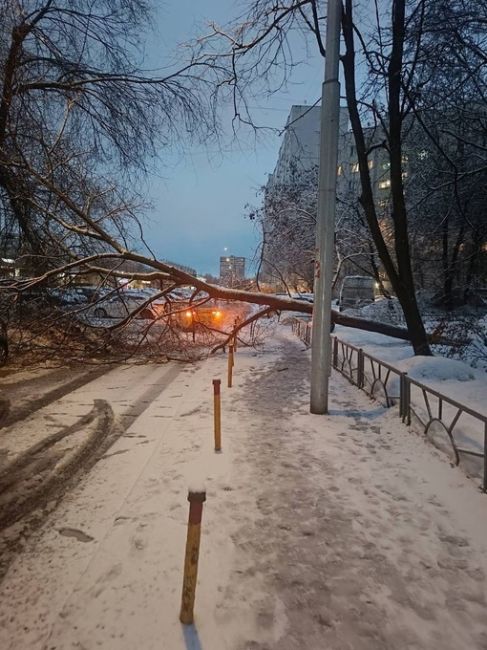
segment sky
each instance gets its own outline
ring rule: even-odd
[[[253,223],[245,217],[245,204],[258,205],[257,193],[275,167],[280,143],[278,134],[270,130],[261,133],[257,141],[251,133],[244,133],[236,143],[230,136],[222,141],[221,153],[216,146],[186,145],[184,152],[165,152],[157,169],[150,175],[148,191],[153,207],[145,224],[145,235],[156,256],[195,268],[198,274],[210,273],[219,276],[219,257],[223,255],[244,256],[247,260],[247,276],[252,274],[251,262],[258,243],[258,234]],[[148,34],[146,43],[147,63],[151,66],[172,59],[178,45],[206,32],[210,20],[223,25],[242,12],[242,5],[224,0],[168,0],[163,4],[159,2],[154,34]],[[263,125],[282,130],[292,104],[312,104],[320,97],[322,77],[322,61],[317,57],[296,70],[292,78],[290,87],[267,100],[263,98],[256,102],[254,109],[256,119]],[[225,132],[230,132],[230,111],[225,111],[229,119],[223,126]]]

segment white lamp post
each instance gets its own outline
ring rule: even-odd
[[[332,278],[333,271],[336,192],[340,101],[339,66],[340,27],[342,5],[340,0],[328,0],[326,39],[325,75],[322,91],[319,190],[316,238],[317,252],[315,267],[313,318],[312,327],[312,357],[310,411],[316,414],[326,414],[328,410],[328,399],[329,377],[331,370],[331,341],[330,337],[331,321]]]

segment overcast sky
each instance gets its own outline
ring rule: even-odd
[[[223,142],[223,155],[214,147],[189,147],[184,155],[165,153],[157,172],[151,177],[149,195],[154,207],[145,226],[146,237],[157,256],[196,268],[197,272],[218,275],[219,257],[226,253],[248,258],[250,262],[258,242],[253,224],[244,218],[246,204],[258,201],[256,194],[274,168],[280,143],[279,136],[266,131],[256,143],[249,133],[238,142]],[[177,45],[205,32],[205,26],[210,20],[223,24],[242,12],[242,6],[227,0],[167,0],[158,10],[156,35],[148,36],[147,46],[148,62],[164,61],[167,56],[172,56]],[[314,103],[321,93],[322,63],[316,58],[298,69],[287,92],[283,92],[267,101],[263,99],[256,104],[255,116],[261,124],[279,128],[283,127],[292,104]]]

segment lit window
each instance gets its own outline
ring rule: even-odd
[[[403,163],[407,163],[409,159],[409,158],[407,154],[403,154],[401,158],[402,162]]]
[[[379,188],[381,189],[385,189],[390,187],[391,186],[391,182],[390,179],[388,179],[380,182],[379,183]]]
[[[355,173],[359,172],[359,163],[357,162],[352,165],[352,172]]]
[[[404,179],[408,177],[408,172],[402,172],[402,178]]]
[[[337,175],[340,176],[342,175],[343,171],[342,165],[339,165],[337,169]]]
[[[368,166],[369,170],[373,168],[374,166],[374,162],[373,160],[369,160],[368,162]]]

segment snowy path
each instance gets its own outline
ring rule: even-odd
[[[258,608],[261,621],[272,621],[273,600],[286,615],[285,636],[278,641],[248,645],[253,648],[350,648],[357,649],[428,648],[487,648],[487,625],[485,621],[485,556],[475,542],[485,540],[486,525],[477,526],[475,511],[485,519],[486,500],[434,451],[335,373],[332,383],[332,418],[308,416],[308,393],[299,378],[307,375],[307,358],[297,346],[291,354],[288,348],[274,366],[255,374],[250,381],[259,385],[250,405],[262,420],[261,432],[272,431],[272,435],[242,451],[241,463],[253,466],[253,484],[260,488],[255,500],[260,516],[242,528],[243,545],[249,559],[248,574],[266,574],[266,590],[272,595]],[[276,389],[276,369],[288,366],[295,380]],[[461,508],[472,507],[472,514],[456,512],[453,506],[461,499],[456,486],[463,486]],[[276,420],[284,424],[276,429]]]
[[[127,431],[129,437],[144,431],[152,441],[144,447],[129,446],[134,437],[119,442],[125,453],[113,452],[67,500],[15,564],[0,588],[0,647],[12,650],[111,649],[172,650],[344,650],[483,649],[487,647],[485,576],[487,572],[487,498],[456,468],[451,468],[443,456],[339,376],[332,375],[331,416],[313,416],[308,413],[309,352],[282,327],[264,351],[238,350],[235,369],[235,387],[223,390],[223,454],[215,455],[212,450],[211,378],[226,375],[226,360],[221,355],[181,374]],[[178,621],[187,506],[185,499],[189,481],[206,479],[208,500],[205,506],[199,582],[196,598],[196,628],[183,630]],[[65,526],[82,530],[94,539],[88,543],[58,533]]]

